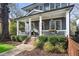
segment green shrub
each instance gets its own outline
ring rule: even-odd
[[[11,35],[11,39],[12,41],[16,41],[16,35]]]
[[[17,39],[17,41],[21,42],[27,38],[27,36],[19,35],[18,35],[16,39]]]
[[[43,42],[46,42],[48,38],[45,36],[39,36],[39,40]]]
[[[39,41],[39,39],[35,39],[37,40],[34,40],[33,45],[37,47],[38,47]]]
[[[11,38],[11,40],[21,42],[25,39],[28,37],[26,36],[20,35],[16,36],[18,35],[12,35]]]
[[[61,44],[59,43],[65,42],[65,36],[59,35],[53,35],[55,36],[50,36],[48,37],[48,41],[54,45],[57,44]]]
[[[37,46],[39,48],[43,48],[44,43],[47,41],[47,37],[45,36],[41,36],[37,39],[39,39],[39,43],[38,41]]]
[[[16,27],[17,29],[16,25],[16,21],[15,20],[11,20],[13,21],[10,21],[9,26],[9,30],[10,34],[15,35],[16,35],[16,30],[17,32]]]
[[[57,43],[55,46],[56,51],[60,52],[61,53],[67,52],[66,51],[64,47],[64,44],[61,43],[61,44],[58,45]]]
[[[54,47],[55,49],[54,44],[53,46],[50,42],[46,42],[43,47],[44,51],[49,52],[50,52],[54,51]]]
[[[58,37],[57,35],[58,41],[59,42],[65,42],[65,36],[59,35]]]
[[[49,42],[54,45],[58,42],[58,40],[57,36],[49,36],[48,39]]]

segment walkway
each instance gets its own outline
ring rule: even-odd
[[[17,46],[15,46],[17,47],[11,50],[0,54],[0,56],[14,56],[26,50],[29,51],[33,50],[35,47],[34,45],[33,47],[33,43],[32,45],[33,41],[37,38],[35,37],[31,37],[28,42],[29,43],[25,44],[23,43]]]
[[[0,56],[14,56],[26,50],[29,51],[33,50],[34,48],[34,46],[29,44],[22,44],[17,46],[15,46],[17,47],[11,50],[0,54]]]

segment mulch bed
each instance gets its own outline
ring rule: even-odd
[[[66,53],[48,53],[40,49],[35,49],[31,51],[24,51],[20,53],[17,55],[15,56],[68,56],[68,54]]]

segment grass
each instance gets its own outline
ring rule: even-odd
[[[16,46],[4,43],[0,43],[0,53],[7,51],[15,47]]]

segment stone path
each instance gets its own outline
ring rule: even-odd
[[[29,51],[33,50],[34,48],[34,46],[29,44],[22,44],[17,46],[15,46],[17,47],[11,50],[0,54],[0,56],[14,56],[26,50]]]

